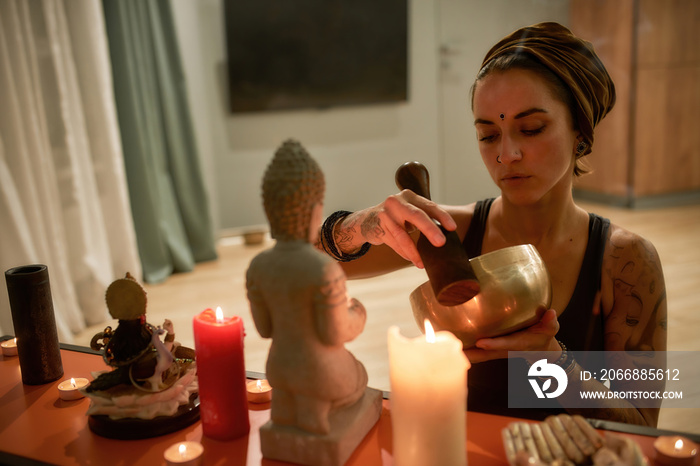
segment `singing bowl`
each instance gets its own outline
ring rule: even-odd
[[[530,245],[519,245],[495,251],[470,259],[470,263],[480,284],[480,292],[470,300],[457,306],[444,306],[437,302],[430,282],[425,282],[411,293],[410,300],[414,316],[419,327],[424,330],[424,320],[428,319],[435,330],[446,330],[451,332],[463,342],[464,348],[471,348],[478,339],[500,336],[519,330],[536,323],[551,304],[552,295],[550,278],[545,264],[534,246]]]

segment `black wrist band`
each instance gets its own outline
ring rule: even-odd
[[[348,211],[336,211],[329,216],[324,222],[321,229],[322,236],[321,241],[324,251],[336,260],[342,262],[349,262],[359,258],[366,254],[371,246],[370,242],[364,243],[358,252],[350,254],[344,254],[339,251],[336,246],[334,236],[334,228],[337,223],[352,213]]]

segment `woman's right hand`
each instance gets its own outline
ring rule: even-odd
[[[409,190],[404,190],[391,196],[376,206],[354,213],[344,219],[342,223],[336,227],[336,246],[344,252],[351,252],[365,242],[375,245],[385,244],[406,260],[410,261],[419,268],[424,267],[411,234],[419,230],[435,246],[442,246],[446,241],[445,237],[434,221],[438,221],[448,231],[456,230],[456,223],[450,214],[432,201],[416,194]]]

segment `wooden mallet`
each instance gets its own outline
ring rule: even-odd
[[[445,306],[455,306],[463,303],[474,297],[480,291],[480,286],[470,264],[469,259],[456,231],[448,231],[437,222],[436,223],[446,237],[446,243],[441,247],[435,246],[421,233],[416,245],[435,295],[439,303]],[[396,170],[395,180],[399,189],[407,189],[425,198],[430,199],[429,176],[427,168],[418,161],[404,163]]]

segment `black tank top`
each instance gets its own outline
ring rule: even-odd
[[[600,290],[603,257],[610,221],[595,214],[589,212],[588,242],[575,289],[567,306],[558,319],[561,327],[556,337],[572,351],[600,351],[604,350],[603,317],[599,306],[595,306],[597,296]],[[508,363],[505,358],[472,365],[468,373],[468,410],[537,419],[542,419],[548,415],[561,410],[508,409]],[[472,220],[463,243],[469,257],[481,256],[482,244],[488,215],[494,198],[477,202]],[[525,360],[518,360],[526,367],[522,370],[527,372]],[[581,366],[586,367],[586,361],[578,361]]]

